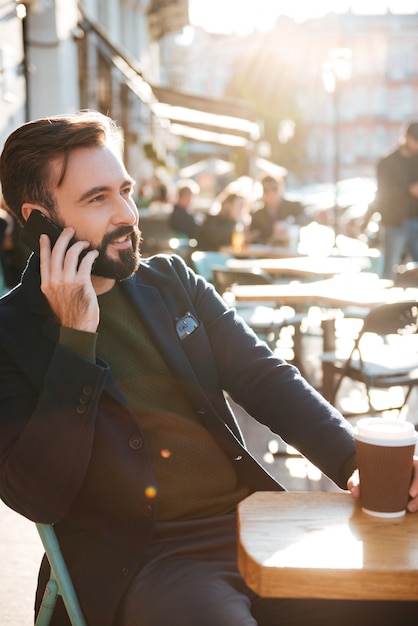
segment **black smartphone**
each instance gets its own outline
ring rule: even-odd
[[[49,236],[51,243],[51,250],[62,231],[62,229],[46,216],[38,210],[33,210],[30,215],[23,228],[21,234],[21,239],[23,243],[39,256],[40,254],[39,238],[42,233],[46,234]]]
[[[40,250],[39,239],[41,234],[47,234],[50,239],[52,249],[63,229],[41,212],[33,209],[21,232],[21,241],[38,256],[40,256]],[[91,248],[89,248],[82,251],[79,255],[78,266],[81,261]],[[76,238],[74,236],[70,241],[67,249],[76,242]]]

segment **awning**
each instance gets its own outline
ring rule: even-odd
[[[276,164],[270,161],[260,157],[255,158],[255,165],[258,171],[267,175],[272,176],[276,178],[283,178],[287,176],[288,170],[284,167]]]
[[[118,69],[124,77],[127,85],[142,101],[147,104],[152,112],[172,134],[196,141],[247,148],[260,137],[260,130],[254,110],[250,104],[244,101],[229,98],[211,99],[150,85],[144,78],[136,60],[129,57],[125,51],[111,42],[103,29],[96,23],[91,20],[82,11],[83,19],[78,26],[88,35],[91,31],[96,35],[101,45],[101,51],[112,65]]]
[[[153,86],[153,90],[158,102],[152,108],[157,115],[167,118],[171,123],[171,132],[200,141],[205,141],[227,145],[247,147],[250,142],[258,140],[260,135],[260,129],[254,110],[249,103],[230,98],[211,99],[176,91],[166,88]]]
[[[217,176],[221,176],[232,172],[235,167],[233,163],[217,158],[210,158],[208,159],[202,160],[181,169],[179,173],[180,178],[193,178],[193,177],[203,173],[209,173]]]

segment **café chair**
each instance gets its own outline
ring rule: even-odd
[[[246,284],[256,284],[262,282],[271,282],[269,275],[261,270],[233,270],[227,267],[227,261],[232,258],[229,254],[216,251],[205,251],[195,250],[191,256],[191,263],[194,270],[212,283],[220,294],[224,296],[232,284],[237,282],[237,277]],[[240,314],[259,336],[267,341],[271,347],[276,343],[278,330],[283,327],[283,316],[276,310],[276,306],[263,305],[235,306]]]
[[[234,284],[246,285],[267,284],[272,284],[272,278],[268,273],[261,269],[256,267],[249,269],[242,269],[230,268],[226,266],[220,266],[216,265],[211,267],[215,286],[221,294],[227,291]]]
[[[74,587],[64,560],[53,526],[49,524],[35,523],[51,568],[50,578],[46,586],[40,608],[36,619],[35,626],[48,626],[51,621],[55,607],[58,595],[61,595],[65,607],[72,626],[88,626],[82,613]]]
[[[2,264],[0,260],[0,297],[5,294],[9,290],[6,284]]]
[[[288,359],[296,364],[302,371],[303,365],[300,358],[301,350],[301,325],[305,318],[304,314],[295,312],[291,307],[278,307],[276,303],[263,302],[246,304],[233,302],[228,296],[230,288],[236,284],[247,285],[272,284],[273,280],[270,274],[258,268],[246,269],[235,269],[216,265],[212,267],[214,285],[225,300],[234,306],[239,314],[261,339],[265,340],[272,350],[275,350],[281,331],[285,328],[293,328],[293,359]]]
[[[361,383],[365,389],[367,401],[367,410],[357,412],[348,412],[342,411],[345,417],[353,417],[357,415],[382,413],[386,411],[397,411],[398,416],[406,405],[413,388],[418,385],[418,302],[414,300],[384,304],[370,310],[364,319],[360,330],[349,352],[338,349],[334,352],[324,352],[321,357],[323,372],[334,379],[331,395],[328,399],[332,404],[336,404],[343,380],[347,379]],[[384,404],[379,403],[379,408],[372,400],[373,390],[389,390],[395,387],[401,388],[403,398],[400,403],[390,399],[390,394],[383,394],[387,400]]]
[[[194,271],[204,277],[208,282],[214,283],[214,276],[211,268],[215,265],[223,267],[226,267],[228,260],[234,258],[229,254],[218,251],[212,251],[194,250],[191,255],[190,260],[190,264]]]

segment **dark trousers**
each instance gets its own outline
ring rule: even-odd
[[[318,626],[376,626],[381,624],[397,626],[404,623],[415,623],[418,615],[418,602],[381,602],[281,599],[262,599],[247,587],[237,569],[236,546],[236,520],[234,514],[213,518],[200,520],[164,523],[160,524],[154,539],[145,556],[144,565],[137,574],[122,604],[116,622],[117,626]]]

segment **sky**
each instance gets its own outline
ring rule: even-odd
[[[225,33],[235,32],[241,34],[252,32],[255,28],[259,30],[267,30],[273,26],[276,19],[280,14],[289,16],[298,21],[319,17],[328,12],[344,12],[351,8],[354,13],[371,14],[384,13],[388,7],[393,13],[418,13],[418,0],[290,0],[237,0],[189,0],[189,11],[191,23],[195,25],[199,25],[212,32]]]

